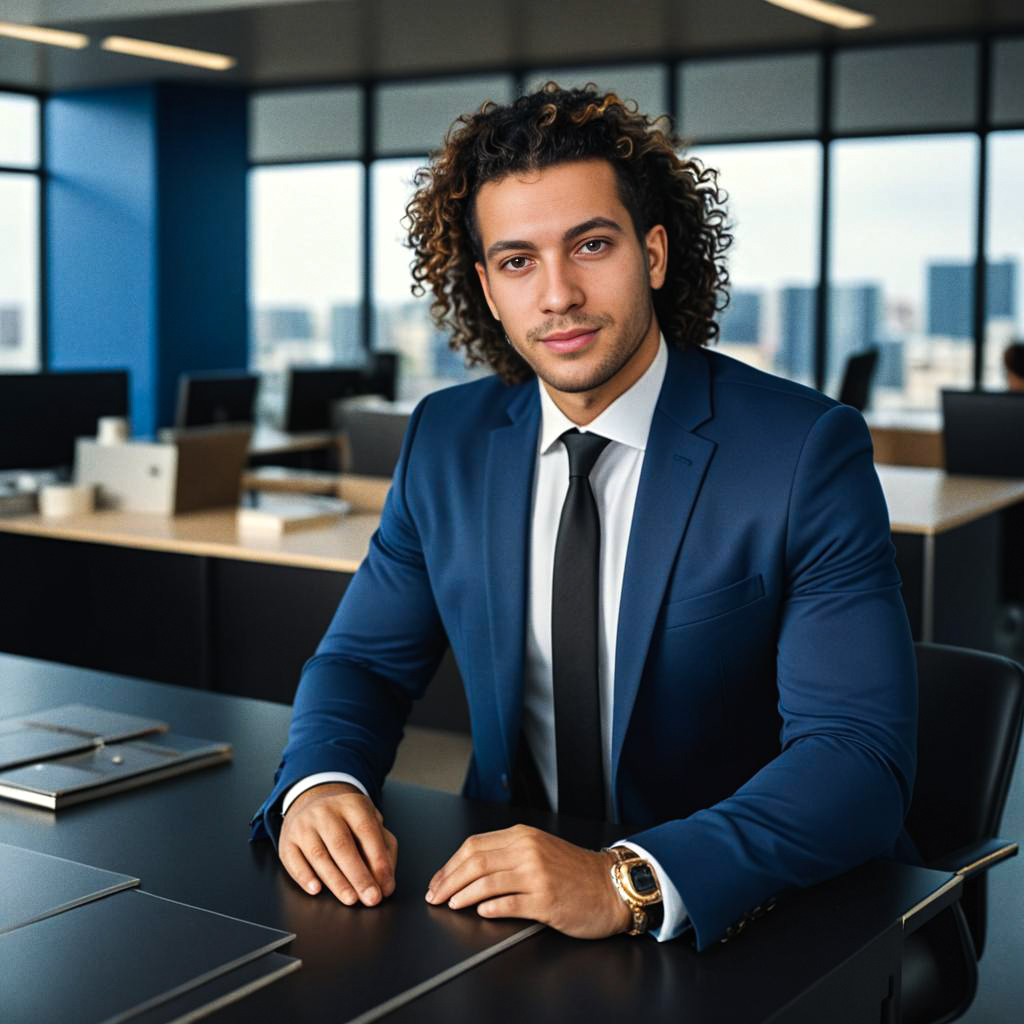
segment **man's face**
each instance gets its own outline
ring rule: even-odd
[[[612,400],[638,378],[656,353],[658,334],[650,291],[665,280],[666,232],[658,225],[641,241],[619,196],[614,169],[606,160],[588,160],[563,164],[486,183],[477,192],[475,210],[485,261],[476,265],[487,301],[514,347],[551,391],[575,395],[589,393]]]

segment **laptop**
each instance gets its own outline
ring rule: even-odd
[[[237,507],[252,430],[246,425],[162,431],[160,442],[130,442],[105,446],[89,438],[80,438],[76,445],[75,479],[76,483],[97,485],[97,507],[167,515],[173,515],[216,507]]]

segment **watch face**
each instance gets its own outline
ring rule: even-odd
[[[630,866],[629,871],[631,884],[637,893],[642,896],[652,894],[657,891],[657,882],[653,872],[648,864],[643,863]]]

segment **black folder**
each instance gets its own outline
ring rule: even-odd
[[[139,879],[14,846],[0,843],[0,934],[28,925],[91,901],[139,885]]]
[[[0,1019],[6,1024],[36,1024],[41,1021],[105,1022],[115,1024],[158,1006],[290,943],[294,935],[130,889],[0,935],[0,956],[5,982],[0,988]]]

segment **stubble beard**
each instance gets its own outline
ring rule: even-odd
[[[653,303],[649,298],[646,304],[640,303],[630,310],[615,343],[607,347],[604,358],[585,378],[557,374],[539,360],[531,358],[537,346],[545,344],[540,339],[550,333],[572,327],[599,328],[603,331],[615,329],[617,322],[609,313],[570,318],[567,323],[551,321],[528,332],[526,345],[513,345],[542,381],[553,389],[568,394],[576,394],[600,388],[618,374],[636,354],[647,334],[654,314]],[[574,360],[570,360],[565,368],[571,371]],[[589,353],[585,351],[581,355],[584,359]]]

